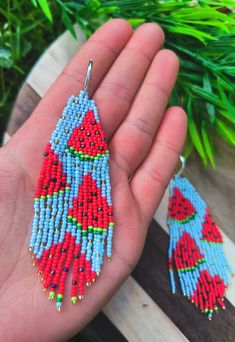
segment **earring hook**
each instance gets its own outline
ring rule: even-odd
[[[88,63],[87,72],[86,71],[86,76],[84,84],[84,92],[88,92],[89,81],[90,79],[92,69],[93,63],[94,62],[90,59]]]
[[[177,173],[178,176],[182,175],[183,172],[185,168],[186,164],[186,160],[181,154],[179,157],[181,164],[181,166],[178,172]]]

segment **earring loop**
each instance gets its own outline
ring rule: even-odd
[[[86,71],[86,76],[84,84],[84,92],[88,92],[88,90],[89,82],[92,70],[93,63],[94,62],[90,59],[88,63],[87,72]]]
[[[185,160],[184,156],[180,155],[179,157],[181,164],[179,171],[177,173],[178,176],[181,176],[185,168],[186,164],[186,158]]]

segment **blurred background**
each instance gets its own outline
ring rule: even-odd
[[[187,158],[194,149],[198,153],[204,165],[210,164],[215,167],[214,156],[217,150],[216,141],[216,136],[230,144],[235,145],[235,109],[234,105],[235,95],[235,1],[183,0],[179,1],[137,0],[133,1],[123,0],[110,1],[102,0],[67,1],[59,0],[52,1],[47,0],[15,1],[1,1],[0,16],[0,136],[2,136],[13,107],[17,94],[22,84],[33,65],[48,46],[67,29],[76,41],[77,37],[73,24],[77,23],[88,38],[103,22],[116,17],[121,17],[127,20],[135,27],[144,22],[158,22],[165,31],[166,39],[165,46],[175,51],[180,58],[181,68],[177,83],[171,98],[171,104],[180,105],[186,109],[189,121],[188,132],[188,137],[184,153]]]

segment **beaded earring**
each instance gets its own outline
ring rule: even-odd
[[[94,100],[89,99],[88,90],[88,83],[90,78],[93,62],[89,60],[84,87],[78,96],[71,96],[67,103],[45,150],[43,163],[34,198],[34,216],[29,250],[33,252],[34,262],[39,268],[38,274],[43,274],[43,291],[49,290],[49,299],[56,299],[56,307],[60,312],[65,292],[65,284],[68,273],[72,272],[71,289],[71,302],[75,303],[84,296],[85,285],[90,286],[100,273],[105,253],[109,260],[112,254],[112,240],[114,227],[109,169],[109,149],[101,125],[97,108]]]
[[[175,175],[170,184],[170,194],[167,221],[170,231],[170,238],[168,260],[170,278],[172,293],[176,293],[176,286],[173,271],[173,265],[178,273],[182,293],[203,312],[207,314],[210,320],[214,312],[218,311],[218,306],[225,308],[223,301],[224,299],[225,291],[229,284],[229,277],[233,272],[223,251],[223,241],[222,236],[212,217],[208,208],[203,200],[192,185],[186,178],[182,177],[182,173],[185,166],[185,159],[180,157],[182,164],[181,170]]]

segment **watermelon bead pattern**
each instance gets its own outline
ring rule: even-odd
[[[86,90],[82,90],[78,97],[71,96],[66,105],[48,144],[44,152],[44,158],[35,194],[34,205],[34,217],[32,227],[32,233],[30,241],[30,249],[33,253],[34,263],[38,265],[39,270],[38,274],[43,274],[42,282],[44,291],[49,290],[49,299],[56,300],[56,307],[60,312],[66,290],[67,275],[71,272],[70,296],[72,303],[76,303],[78,299],[82,299],[85,293],[85,285],[90,286],[101,272],[105,253],[109,260],[112,254],[112,242],[114,225],[109,170],[109,155],[108,146],[101,125],[95,101],[90,99]]]
[[[176,269],[183,294],[203,312],[207,314],[210,320],[215,312],[218,311],[219,307],[225,308],[224,303],[224,299],[225,291],[229,284],[229,280],[230,276],[233,272],[223,252],[223,243],[222,236],[211,215],[205,203],[188,180],[180,175],[176,175],[170,183],[170,192],[167,222],[170,230],[170,239],[168,255],[168,261],[170,278],[172,293],[176,293],[176,285],[173,272]]]

